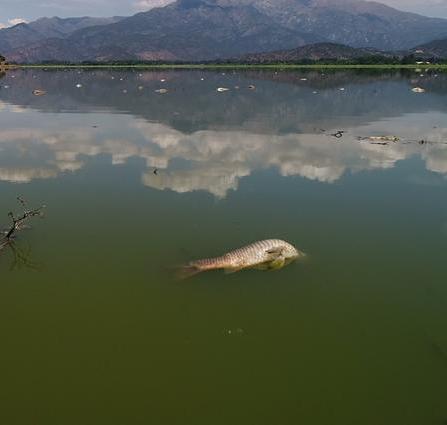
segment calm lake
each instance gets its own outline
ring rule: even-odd
[[[45,217],[28,222],[32,227],[19,233],[14,247],[0,251],[0,424],[5,425],[273,425],[444,425],[447,418],[447,75],[433,71],[237,71],[13,70],[0,78],[0,225],[8,228],[8,211],[22,212],[15,198],[21,194],[33,208],[46,204]],[[183,281],[176,280],[175,267],[191,260],[217,255],[266,237],[286,239],[308,254],[308,258],[275,272],[246,271],[231,275],[211,271]],[[45,90],[45,96],[33,95],[35,89]],[[415,87],[425,88],[425,93],[413,93]]]

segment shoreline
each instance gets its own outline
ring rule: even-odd
[[[432,69],[447,70],[447,64],[440,65],[430,64],[426,64],[422,65],[414,64],[403,65],[399,64],[393,65],[373,65],[351,64],[314,64],[310,65],[290,64],[97,64],[93,65],[83,64],[72,64],[68,65],[58,64],[28,64],[24,65],[9,65],[0,69],[3,71],[14,69],[79,69],[121,69],[125,68],[142,69],[205,69],[275,69],[283,70],[306,69],[400,69]]]
[[[0,65],[0,72],[5,72],[5,71],[13,69],[16,69],[20,66],[16,65]]]

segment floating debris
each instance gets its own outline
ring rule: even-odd
[[[248,89],[252,90],[255,90],[256,89],[255,85],[250,85],[249,84]]]
[[[167,80],[165,79],[161,79],[160,82],[165,82]]]
[[[412,92],[417,93],[425,93],[425,89],[418,87],[414,87],[416,88],[412,88]]]
[[[167,93],[169,91],[166,89],[162,89],[164,88],[155,90],[156,93],[163,94]]]
[[[36,89],[32,91],[33,95],[37,96],[41,96],[46,94],[46,91],[41,89]]]
[[[217,91],[220,92],[226,92],[230,90],[229,88],[224,87],[221,87],[217,88]]]
[[[142,86],[138,86],[138,90],[140,90],[140,91],[144,89],[144,87]]]
[[[341,91],[345,91],[345,88],[343,87],[338,89]]]
[[[158,170],[156,167],[153,171],[154,176],[155,175],[158,175]]]
[[[388,136],[372,136],[364,137],[360,137],[357,139],[361,141],[378,142],[396,142],[400,140],[399,138],[400,137],[387,135]]]
[[[331,136],[335,137],[336,138],[341,138],[345,132],[345,131],[340,130],[336,132],[331,134]]]
[[[309,79],[305,78],[300,78],[300,81],[306,81]]]
[[[231,335],[242,336],[245,334],[245,330],[241,328],[237,328],[235,329],[226,329],[223,331],[224,335],[233,336]]]
[[[76,83],[76,88],[82,88],[83,87],[82,84],[78,83],[77,85]]]

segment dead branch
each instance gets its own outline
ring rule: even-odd
[[[9,212],[8,215],[11,219],[12,223],[9,229],[3,232],[4,237],[0,239],[0,250],[9,244],[14,239],[16,232],[22,229],[24,225],[27,220],[33,217],[42,217],[45,206],[35,209],[28,209],[27,205],[25,201],[22,197],[17,197],[18,202],[20,203],[24,210],[21,216],[16,217],[13,212]]]

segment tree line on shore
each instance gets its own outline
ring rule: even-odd
[[[315,59],[305,58],[297,60],[270,60],[267,58],[258,61],[246,60],[242,58],[216,59],[218,60],[196,62],[190,61],[167,61],[154,60],[150,61],[132,60],[89,61],[76,62],[52,60],[50,61],[41,61],[39,65],[62,65],[72,66],[81,65],[85,66],[112,65],[119,66],[154,65],[158,66],[163,65],[203,65],[207,66],[218,65],[286,65],[417,65],[431,64],[438,65],[447,65],[447,58],[429,57],[418,57],[415,53],[402,56],[397,56],[371,55],[352,58],[323,58]],[[0,55],[0,66],[4,67],[9,64],[4,56]]]

